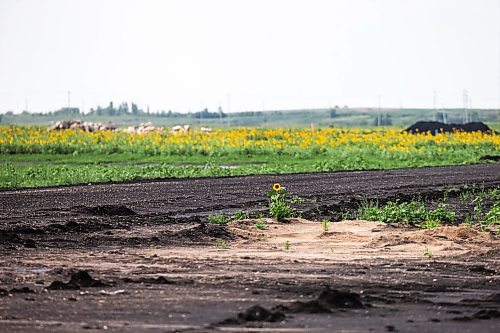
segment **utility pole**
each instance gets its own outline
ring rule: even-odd
[[[219,106],[218,107],[219,116],[220,124],[221,128],[223,125],[223,111],[221,105],[222,104],[220,100],[218,103]]]
[[[446,124],[447,124],[446,113],[445,114],[445,109],[444,105],[441,105],[443,118],[443,123]]]
[[[463,101],[464,119],[464,124],[468,122],[468,92],[465,88],[463,91]]]
[[[379,93],[378,98],[378,103],[377,120],[377,127],[380,127],[380,121],[381,123],[380,118],[381,106],[381,96]]]
[[[231,109],[230,106],[230,102],[231,94],[229,93],[227,93],[227,124],[229,129],[231,125],[230,118]]]

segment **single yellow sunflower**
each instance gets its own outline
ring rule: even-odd
[[[279,183],[275,183],[273,186],[273,190],[277,191],[281,190],[281,185]]]

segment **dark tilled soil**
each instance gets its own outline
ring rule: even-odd
[[[483,165],[380,171],[171,180],[4,191],[0,193],[0,332],[64,332],[104,330],[134,332],[334,332],[338,331],[361,332],[496,332],[500,326],[499,246],[494,233],[475,240],[469,235],[448,243],[450,256],[442,246],[433,254],[425,253],[423,247],[433,249],[432,233],[416,245],[418,252],[410,253],[408,241],[391,242],[384,229],[368,231],[380,234],[380,241],[352,247],[353,253],[340,251],[342,243],[335,243],[335,222],[331,232],[320,237],[321,249],[294,243],[296,235],[279,233],[280,225],[273,226],[274,233],[254,235],[254,229],[245,234],[226,227],[207,223],[207,216],[219,213],[249,212],[255,216],[266,212],[267,202],[266,191],[277,181],[305,200],[299,207],[303,217],[311,220],[351,218],[362,200],[407,200],[418,195],[433,206],[445,196],[461,217],[473,208],[461,203],[459,196],[464,186],[489,189],[500,187],[500,164]],[[274,245],[271,237],[293,238],[290,251]],[[441,241],[449,234],[436,233],[436,241]],[[355,239],[360,235],[353,234],[345,239]],[[332,249],[323,247],[331,241]]]

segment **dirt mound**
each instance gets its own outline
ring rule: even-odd
[[[30,239],[24,239],[19,236],[18,233],[11,231],[0,231],[0,245],[3,245],[9,247],[14,247],[17,245],[22,245],[27,248],[36,248],[36,243],[34,240]]]
[[[170,241],[177,242],[186,242],[201,244],[213,243],[216,239],[221,239],[227,241],[233,240],[236,236],[228,230],[226,226],[202,223],[197,226],[179,231],[172,234],[168,236]]]
[[[124,227],[115,223],[113,227],[113,225],[105,222],[99,221],[86,221],[83,223],[79,223],[75,221],[69,221],[64,224],[56,223],[52,223],[43,228],[38,229],[36,232],[41,233],[52,233],[56,232],[63,233],[61,232],[82,233],[87,233],[111,229],[114,227]]]
[[[0,243],[18,243],[18,244],[22,243],[22,239],[16,233],[8,231],[0,231]]]
[[[28,287],[22,287],[18,288],[13,288],[9,291],[12,293],[34,293],[36,292],[32,289]]]
[[[296,302],[286,306],[281,305],[276,308],[286,312],[295,313],[331,313],[335,309],[346,309],[344,308],[356,309],[364,307],[359,294],[346,291],[341,291],[327,288],[314,300],[306,302]]]
[[[236,318],[229,318],[219,323],[221,325],[228,325],[243,324],[247,322],[277,322],[281,321],[285,319],[285,315],[282,311],[277,311],[269,310],[257,304],[257,305],[252,306],[243,312],[239,313]]]
[[[152,284],[169,284],[167,285],[174,284],[191,284],[195,282],[193,280],[185,279],[175,279],[177,280],[168,279],[163,276],[160,276],[156,278],[151,277],[135,279],[127,278],[123,278],[123,282],[127,283],[131,283]]]
[[[493,309],[482,309],[484,310],[480,310],[472,315],[473,316],[466,316],[452,318],[455,320],[460,321],[485,320],[488,320],[496,318],[500,318],[500,311]]]
[[[125,206],[121,205],[100,205],[102,206],[88,207],[83,206],[74,208],[73,211],[78,213],[94,215],[103,216],[126,216],[137,215],[137,213],[131,209]]]
[[[480,232],[474,229],[470,228],[466,226],[444,226],[433,229],[424,231],[424,235],[433,237],[445,239],[453,241],[470,240],[480,241],[483,240],[493,240],[491,234],[484,232]]]
[[[51,283],[47,289],[50,290],[77,290],[83,287],[105,287],[110,285],[102,281],[92,278],[88,272],[84,270],[77,271],[79,272],[71,274],[69,283],[65,283],[61,281],[55,281]]]
[[[28,287],[23,287],[19,288],[14,288],[10,289],[10,291],[6,289],[0,288],[0,297],[11,296],[12,296],[12,294],[20,293],[21,294],[34,294],[35,292],[34,290]]]
[[[430,122],[420,121],[410,126],[403,131],[415,134],[429,132],[432,134],[447,132],[459,131],[472,132],[478,131],[486,133],[493,133],[493,130],[483,123],[481,122],[474,122],[463,124],[446,124],[439,122]]]

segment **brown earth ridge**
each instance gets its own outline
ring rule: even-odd
[[[465,186],[488,189],[500,187],[500,168],[498,164],[391,170],[190,179],[175,179],[0,191],[0,332],[88,332],[105,330],[119,332],[496,332],[500,326],[500,241],[496,233],[459,225],[471,208],[459,200]],[[364,200],[409,200],[417,196],[432,208],[444,199],[457,214],[457,223],[430,230],[355,220],[357,208]],[[267,217],[267,192],[276,181],[286,187],[290,194],[305,199],[297,208],[301,216],[280,224]],[[208,223],[208,215],[248,212],[251,217],[222,226]],[[328,231],[322,230],[321,219],[331,220]],[[254,226],[259,219],[267,225],[263,231]],[[485,208],[493,203],[485,200]]]

